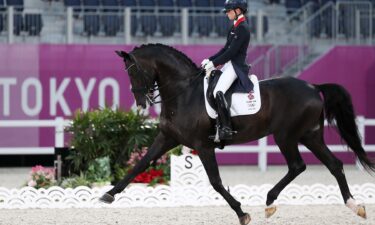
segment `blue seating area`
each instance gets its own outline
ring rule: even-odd
[[[193,6],[192,1],[193,0],[176,0],[176,6],[178,7],[177,12],[180,13],[180,9],[185,7],[186,8],[191,8]],[[193,27],[194,29],[193,22],[193,18],[192,16],[189,16],[188,21],[188,33],[190,36],[193,32]],[[180,23],[181,25],[181,18],[182,17],[178,16],[179,19],[177,20],[179,25]],[[191,15],[193,12],[193,10],[189,10],[189,14]]]
[[[4,14],[3,14],[6,10],[5,6],[4,2],[5,4],[4,0],[0,0],[0,34],[3,31],[4,27]]]
[[[102,18],[103,21],[104,31],[107,36],[116,36],[117,33],[120,29],[120,19],[119,15],[114,14],[119,11],[118,5],[119,7],[119,2],[116,0],[103,0],[102,2],[103,8],[103,12],[105,13]],[[107,13],[112,13],[110,14],[105,14]]]
[[[119,32],[124,30],[124,18],[123,7],[130,7],[132,12],[131,19],[131,35],[153,36],[157,34],[167,37],[172,36],[181,31],[181,8],[189,8],[188,29],[189,35],[208,36],[212,34],[223,37],[227,35],[230,24],[226,16],[220,11],[224,6],[224,0],[64,0],[65,7],[74,7],[75,18],[81,17],[83,24],[83,34],[89,36],[95,36],[103,33],[107,36],[116,36]]]
[[[163,36],[171,36],[174,34],[175,30],[175,19],[173,15],[174,9],[170,9],[174,7],[174,1],[172,0],[160,0],[158,1],[159,5],[159,16],[160,32],[161,32]]]
[[[211,5],[210,1],[201,1],[197,0],[199,1],[195,1],[196,13],[197,17],[196,18],[196,23],[199,35],[204,36],[210,36],[208,35],[212,32],[213,24],[213,23],[210,10],[207,10],[207,8],[211,7]]]
[[[25,31],[31,36],[35,36],[39,35],[42,29],[43,25],[42,18],[41,14],[33,13],[35,14],[25,14],[25,22],[24,20],[25,27]]]
[[[120,3],[121,6],[124,7],[130,7],[132,8],[131,13],[132,11],[131,22],[131,35],[135,35],[135,34],[137,30],[137,15],[136,17],[137,9],[135,8],[137,5],[137,4],[136,0],[121,0]],[[124,27],[123,21],[124,21],[122,16],[121,19],[121,26]],[[124,28],[121,29],[124,30]]]
[[[293,13],[300,8],[301,8],[304,2],[304,0],[285,0],[285,6],[287,10],[287,14],[291,14]]]
[[[42,15],[39,13],[27,14],[23,14],[24,8],[24,0],[0,0],[0,32],[4,30],[5,24],[5,17],[6,7],[9,6],[13,6],[14,8],[13,27],[13,33],[16,35],[20,35],[22,31],[26,32],[31,36],[35,36],[39,35],[41,31],[43,26],[42,19]]]
[[[89,36],[94,35],[94,36],[98,35],[98,34],[100,30],[100,18],[97,12],[100,5],[100,4],[99,0],[83,0],[83,9],[85,13],[83,17],[84,32]]]
[[[145,13],[139,19],[139,20],[141,24],[141,28],[143,35],[148,36],[153,36],[157,29],[157,19],[155,15],[155,11],[156,1],[154,0],[139,0],[139,5],[141,8],[140,12]]]
[[[224,1],[220,0],[214,0],[213,2],[213,6],[219,10],[217,12],[219,15],[222,14],[222,16],[216,16],[214,19],[215,28],[215,32],[220,36],[226,37],[228,30],[230,26],[229,20],[228,20],[226,15],[220,11],[222,10],[220,9],[224,8]]]

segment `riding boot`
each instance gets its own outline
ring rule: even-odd
[[[232,127],[231,123],[230,110],[228,105],[225,99],[224,93],[220,91],[216,93],[216,102],[218,115],[221,125],[219,132],[219,136],[220,140],[231,140],[233,135]]]

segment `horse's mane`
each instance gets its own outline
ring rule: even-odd
[[[180,51],[170,46],[158,43],[154,43],[156,44],[145,44],[134,48],[133,51],[135,51],[143,49],[150,47],[157,47],[164,48],[170,50],[175,53],[174,55],[182,60],[186,62],[192,67],[195,69],[199,69],[198,68],[196,65],[187,55]]]

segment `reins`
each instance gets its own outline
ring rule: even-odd
[[[141,77],[143,81],[146,85],[146,87],[138,88],[130,88],[133,93],[141,92],[146,98],[148,102],[152,105],[170,101],[174,99],[183,93],[187,91],[187,87],[179,92],[173,96],[172,96],[168,98],[157,101],[156,102],[156,98],[160,96],[160,90],[161,90],[169,86],[172,83],[167,83],[159,87],[156,82],[152,87],[148,87],[145,76],[141,76]],[[195,83],[205,70],[204,69],[200,69],[198,73],[189,81],[188,87]],[[127,68],[125,70],[127,71],[132,67],[135,65],[138,71],[142,71],[142,74],[148,75],[147,74],[144,70],[140,69],[138,65],[135,62]],[[159,91],[159,95],[153,96],[154,91]]]

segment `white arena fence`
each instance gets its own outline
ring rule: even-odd
[[[65,189],[58,187],[52,187],[48,189],[37,189],[29,187],[18,189],[14,189],[0,188],[0,209],[52,208],[98,208],[159,207],[196,206],[215,206],[228,205],[225,201],[209,184],[208,180],[203,167],[198,157],[190,154],[186,154],[181,156],[172,156],[171,165],[171,180],[170,185],[161,185],[154,187],[150,187],[140,184],[132,184],[121,193],[116,195],[116,199],[110,206],[97,200],[104,193],[109,190],[111,186],[100,188],[79,187],[74,189]],[[304,205],[309,204],[343,204],[343,202],[338,185],[328,185],[316,184],[311,186],[290,184],[286,187],[274,204]],[[267,193],[274,185],[269,184],[257,186],[235,185],[237,186],[227,187],[232,195],[244,205],[254,206],[257,205],[265,205]],[[355,199],[363,203],[370,204],[375,204],[375,183],[367,183],[360,185],[351,185],[350,189]]]
[[[54,154],[54,147],[64,147],[64,127],[68,125],[72,121],[68,120],[65,120],[61,117],[57,117],[53,120],[0,120],[0,128],[9,127],[17,127],[21,128],[30,127],[50,127],[55,128],[55,146],[47,147],[0,147],[0,155],[13,155],[17,154],[21,155],[42,154]],[[258,145],[242,145],[228,146],[224,148],[224,151],[220,150],[223,153],[258,153],[258,166],[262,172],[267,170],[268,153],[279,152],[278,146],[267,144],[267,136],[258,141]],[[362,116],[358,116],[356,120],[362,139],[362,143],[366,152],[375,152],[375,144],[366,144],[366,127],[375,126],[375,119],[367,119]],[[334,152],[348,152],[347,147],[343,145],[327,145]],[[310,152],[307,148],[303,146],[299,146],[300,152]]]

